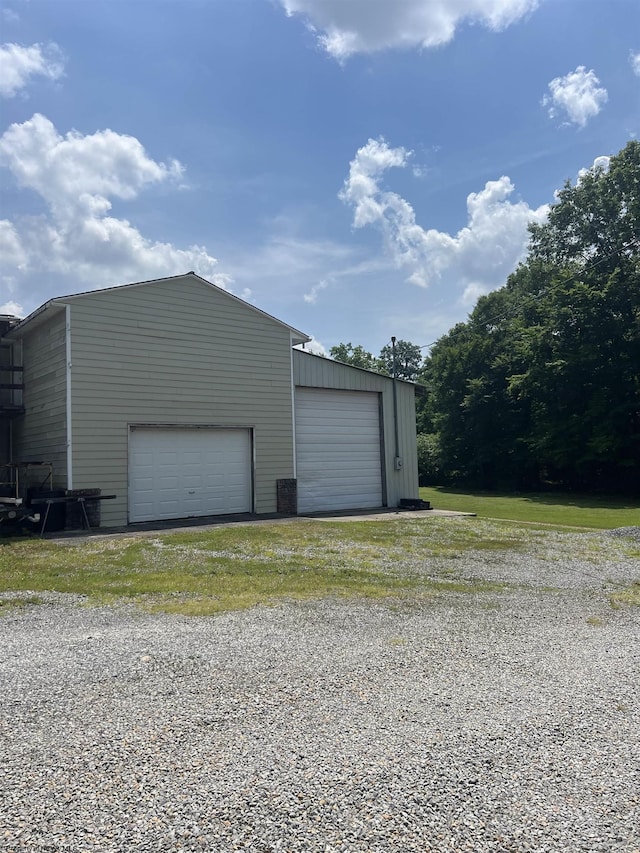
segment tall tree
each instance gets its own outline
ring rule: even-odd
[[[391,344],[384,346],[377,358],[361,345],[354,346],[349,342],[331,347],[330,354],[331,358],[350,365],[371,370],[391,376],[394,372],[394,359],[393,348]],[[395,347],[395,369],[397,378],[416,382],[423,360],[420,347],[410,342],[397,339]]]
[[[531,237],[529,259],[542,261],[559,269],[570,267],[575,264],[580,269],[587,267],[605,275],[619,269],[633,268],[637,261],[640,236],[640,141],[633,140],[617,155],[611,158],[607,168],[601,165],[583,173],[574,186],[568,181],[558,194],[557,203],[551,206],[547,223],[530,226]]]
[[[366,369],[375,370],[379,369],[377,359],[360,345],[354,346],[350,343],[341,343],[330,348],[330,355],[334,360],[357,367]]]
[[[415,381],[422,365],[423,359],[421,350],[419,346],[407,341],[399,339],[395,344],[395,364],[394,360],[394,348],[392,344],[387,344],[382,349],[378,360],[380,371],[390,375],[395,375],[399,379],[410,381]]]
[[[633,141],[610,161],[609,168],[595,168],[561,191],[546,224],[532,226],[529,257],[502,289],[480,298],[467,323],[457,325],[435,345],[423,374],[429,377],[431,419],[439,434],[439,460],[450,476],[485,485],[525,485],[538,477],[576,488],[637,488],[640,481],[640,143]]]

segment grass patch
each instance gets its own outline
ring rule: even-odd
[[[460,517],[443,518],[426,513],[418,517],[402,517],[381,521],[326,522],[304,521],[192,530],[150,537],[91,538],[85,541],[21,540],[0,544],[0,593],[8,590],[30,594],[46,591],[81,594],[91,602],[133,601],[143,608],[198,616],[270,604],[286,599],[314,599],[326,597],[356,597],[393,602],[421,602],[444,594],[463,595],[503,590],[509,585],[464,577],[466,562],[461,556],[476,554],[479,561],[508,559],[508,555],[534,546],[540,560],[581,558],[592,562],[596,572],[599,561],[609,553],[610,545],[590,536],[581,537],[517,522]],[[624,554],[638,545],[616,540],[616,550]]]
[[[553,525],[560,527],[577,527],[599,529],[612,529],[618,527],[640,525],[640,501],[596,496],[579,496],[571,494],[542,493],[515,494],[479,492],[474,493],[443,487],[420,488],[420,498],[430,501],[434,508],[476,513],[480,517]]]
[[[9,541],[0,547],[0,590],[47,590],[85,595],[96,601],[110,602],[117,599],[133,599],[148,609],[202,615],[272,603],[282,599],[309,599],[330,596],[375,599],[430,597],[445,593],[468,593],[498,589],[504,585],[444,575],[433,577],[427,572],[403,569],[407,563],[421,567],[434,556],[452,560],[469,550],[505,550],[522,547],[522,538],[507,526],[491,535],[452,520],[435,519],[340,523],[298,522],[189,531],[150,538],[119,537],[110,539],[91,539],[79,544],[37,540]]]
[[[42,603],[42,599],[37,596],[28,596],[26,597],[22,597],[0,598],[0,614],[5,613],[17,608],[21,608],[38,605]]]
[[[610,601],[614,609],[618,609],[622,606],[640,606],[640,581],[637,581],[626,587],[615,591],[615,592],[610,595]]]

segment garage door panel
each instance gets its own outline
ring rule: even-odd
[[[354,392],[324,389],[311,389],[297,388],[296,393],[296,436],[298,499],[298,512],[377,507],[383,504],[379,404],[378,394],[369,392]]]
[[[315,444],[308,450],[307,458],[320,464],[327,464],[327,455],[330,454],[335,459],[341,458],[345,463],[352,457],[355,447],[343,445],[335,442],[324,442]],[[380,453],[361,449],[359,453],[359,462],[365,461],[379,466],[380,458]]]
[[[244,512],[250,512],[252,508],[251,437],[249,429],[136,428],[130,432],[130,482],[129,509],[131,522]]]
[[[221,475],[207,475],[205,478],[205,485],[207,489],[215,489],[223,487],[225,483],[225,478]]]

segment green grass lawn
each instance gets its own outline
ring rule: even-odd
[[[600,529],[610,529],[626,526],[640,526],[640,501],[555,493],[532,493],[514,494],[478,492],[474,493],[445,487],[424,487],[420,489],[420,498],[430,501],[433,508],[473,512],[480,517],[571,527],[580,527]]]

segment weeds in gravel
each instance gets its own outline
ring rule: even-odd
[[[626,587],[615,591],[614,593],[610,594],[610,602],[614,609],[619,609],[622,605],[633,606],[640,606],[640,580]]]
[[[303,599],[330,596],[358,596],[374,599],[417,599],[449,593],[463,594],[504,589],[506,584],[465,577],[462,556],[495,552],[497,557],[550,542],[563,559],[576,556],[576,537],[503,522],[430,517],[389,521],[319,522],[297,522],[194,530],[149,538],[137,537],[91,538],[82,542],[19,541],[0,544],[0,590],[39,592],[45,590],[86,595],[94,600],[134,599],[144,607],[197,615],[266,604],[285,598]],[[604,553],[604,547],[584,536],[580,556]]]
[[[22,597],[0,598],[0,615],[3,613],[10,612],[12,609],[38,605],[42,603],[42,599],[37,596],[28,596],[26,597]]]

